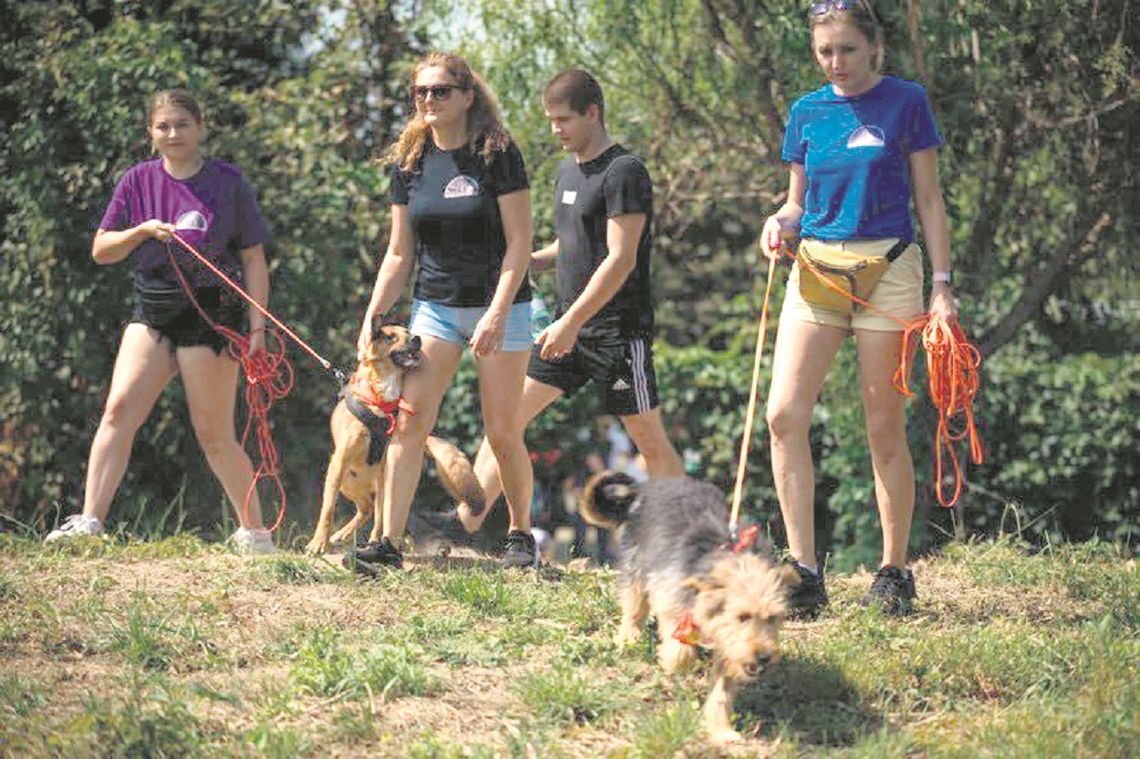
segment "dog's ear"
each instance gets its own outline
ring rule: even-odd
[[[792,566],[788,564],[783,564],[776,570],[778,574],[781,585],[789,589],[797,587],[801,584],[802,579],[798,571]]]

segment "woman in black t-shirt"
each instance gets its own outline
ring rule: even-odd
[[[421,61],[412,72],[414,116],[386,157],[392,162],[390,238],[357,344],[361,353],[368,348],[373,320],[384,315],[400,297],[416,259],[420,265],[408,330],[422,339],[424,363],[405,378],[403,396],[416,413],[401,415],[387,452],[384,491],[383,536],[379,545],[357,553],[379,563],[400,565],[399,545],[422,468],[425,443],[466,345],[470,345],[478,365],[481,404],[486,434],[498,462],[511,516],[506,560],[534,553],[529,528],[529,505],[533,488],[533,474],[527,454],[519,405],[530,349],[530,290],[527,278],[532,236],[528,182],[521,154],[501,124],[494,97],[461,57],[435,52]]]

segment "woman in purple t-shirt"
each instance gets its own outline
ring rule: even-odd
[[[251,461],[236,439],[234,423],[238,365],[225,349],[226,339],[217,334],[187,298],[166,249],[175,231],[232,278],[243,282],[250,295],[263,305],[267,302],[269,287],[265,247],[269,234],[251,188],[237,168],[202,155],[200,143],[206,132],[200,106],[187,91],[173,90],[155,94],[147,110],[147,132],[159,157],[132,166],[118,183],[93,241],[92,255],[97,264],[114,264],[130,258],[134,268],[136,306],[122,336],[106,405],[89,455],[83,510],[47,536],[47,542],[83,535],[100,535],[112,499],[126,468],[134,438],[161,393],[176,374],[181,376],[195,434],[210,465],[236,509],[240,526],[234,536],[235,547],[242,553],[272,553],[272,537],[264,528],[256,491],[251,494],[247,512],[244,504],[253,476]],[[213,321],[238,331],[250,330],[250,351],[264,348],[263,315],[249,308],[211,272],[179,247],[174,256],[201,307]]]

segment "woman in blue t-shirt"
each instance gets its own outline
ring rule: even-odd
[[[415,262],[420,262],[408,331],[422,339],[424,363],[405,377],[403,395],[415,414],[401,414],[386,455],[382,541],[355,552],[361,561],[400,566],[399,545],[422,469],[425,443],[466,345],[470,346],[478,364],[480,398],[486,436],[498,462],[511,517],[504,560],[508,565],[533,562],[534,546],[529,530],[529,504],[534,484],[518,406],[531,349],[530,290],[527,275],[533,238],[528,181],[521,153],[501,123],[494,97],[461,57],[435,52],[420,62],[412,72],[414,115],[387,156],[393,164],[391,187],[391,233],[357,345],[362,353],[368,347],[373,320],[384,316],[400,297]]]
[[[866,0],[831,0],[810,6],[812,52],[830,83],[800,98],[792,107],[781,156],[790,166],[788,200],[765,223],[761,237],[768,255],[777,255],[781,240],[798,228],[803,245],[812,253],[838,248],[857,256],[882,256],[904,248],[870,295],[873,309],[858,308],[848,315],[805,300],[799,288],[800,264],[792,272],[779,324],[767,411],[774,477],[792,555],[803,580],[790,599],[791,611],[800,616],[813,616],[828,602],[814,544],[814,471],[809,440],[812,412],[828,370],[846,334],[855,333],[867,430],[884,539],[881,566],[863,603],[879,605],[886,613],[907,613],[915,596],[913,576],[906,568],[907,546],[914,505],[914,470],[906,436],[905,397],[893,389],[892,374],[899,364],[902,327],[882,311],[906,322],[923,313],[923,269],[920,249],[914,241],[909,202],[913,196],[934,275],[929,312],[949,319],[957,317],[951,288],[948,224],[937,173],[937,148],[943,143],[922,85],[880,74],[883,37]]]

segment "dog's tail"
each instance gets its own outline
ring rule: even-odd
[[[628,475],[607,470],[594,475],[586,482],[581,500],[580,513],[583,519],[589,524],[610,529],[616,529],[627,520],[630,509],[638,493],[638,486],[636,481]]]
[[[457,504],[465,504],[469,513],[473,515],[481,514],[485,507],[485,494],[466,455],[450,442],[433,435],[427,438],[426,451],[435,462],[439,479],[444,488]]]

